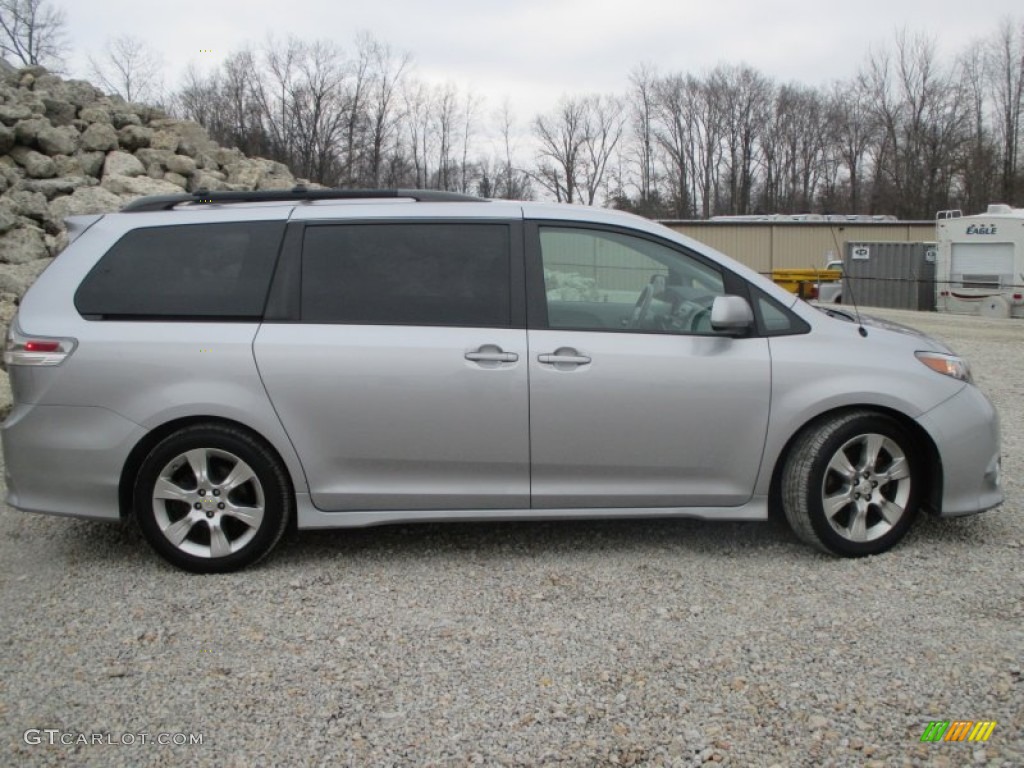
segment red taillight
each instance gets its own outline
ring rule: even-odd
[[[8,366],[58,366],[73,352],[78,343],[74,338],[38,338],[25,335],[19,330],[16,319],[10,326],[3,355],[4,363]]]
[[[1020,301],[1020,300],[1024,299],[1024,294],[1016,293],[1014,294],[1013,295],[1013,299],[1016,300]]]
[[[51,353],[60,350],[60,342],[53,341],[29,340],[24,343],[24,351],[29,352]]]

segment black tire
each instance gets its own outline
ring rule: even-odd
[[[160,441],[144,459],[137,474],[133,495],[134,509],[140,528],[152,547],[167,561],[184,570],[199,573],[223,573],[247,567],[267,555],[279,541],[294,514],[294,497],[290,480],[276,455],[261,441],[241,429],[221,424],[201,424],[183,428]],[[156,498],[159,481],[161,498]]]
[[[854,411],[835,416],[810,426],[796,439],[783,470],[781,487],[783,507],[790,526],[801,540],[827,553],[847,557],[858,557],[882,553],[891,548],[903,538],[917,514],[923,477],[916,444],[909,433],[894,419],[871,411]]]

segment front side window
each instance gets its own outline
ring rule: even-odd
[[[311,226],[305,232],[302,261],[302,321],[308,323],[387,324],[443,326],[503,327],[510,326],[510,228],[502,224],[431,223],[388,223]]]
[[[725,294],[722,273],[677,250],[647,239],[608,231],[557,227],[540,227],[540,241],[549,327],[563,329],[682,333],[711,333],[710,310],[715,297]]]
[[[75,295],[75,306],[82,315],[94,319],[207,319],[249,320],[261,318],[284,229],[283,222],[236,222],[224,223],[179,225],[136,229],[123,236],[97,263],[82,282]]]

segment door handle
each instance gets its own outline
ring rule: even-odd
[[[519,357],[517,353],[505,352],[497,345],[485,345],[474,351],[465,353],[465,359],[475,362],[483,362],[510,363],[518,361]]]
[[[589,356],[581,355],[574,349],[570,348],[561,348],[550,354],[542,354],[538,356],[538,361],[541,363],[557,365],[586,365],[591,363],[591,359]]]

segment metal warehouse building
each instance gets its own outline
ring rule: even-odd
[[[868,218],[794,216],[752,216],[748,217],[726,217],[708,220],[662,220],[661,223],[678,232],[711,246],[759,272],[769,273],[774,269],[822,268],[828,260],[843,259],[847,242],[867,243],[876,242],[934,242],[936,238],[935,221],[864,220]]]

